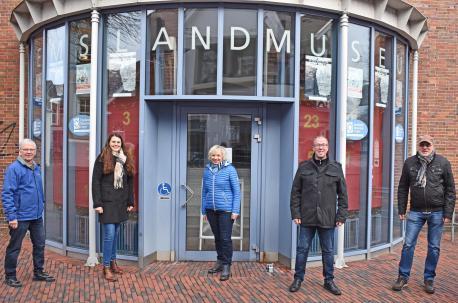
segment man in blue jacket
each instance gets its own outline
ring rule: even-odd
[[[43,220],[44,198],[40,168],[34,161],[36,153],[36,144],[31,139],[25,139],[20,142],[19,157],[8,167],[5,173],[2,194],[2,202],[5,216],[9,225],[10,240],[6,250],[4,268],[5,266],[5,284],[12,287],[21,287],[22,283],[17,279],[16,274],[17,261],[21,248],[22,242],[28,230],[30,231],[30,236],[33,246],[33,259],[34,273],[33,280],[51,282],[56,280],[43,270],[44,262],[45,232],[44,234]]]

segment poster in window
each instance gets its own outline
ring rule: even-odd
[[[363,69],[360,68],[350,67],[348,69],[348,97],[362,99],[363,95],[362,93],[363,89]]]
[[[109,88],[110,96],[115,97],[129,97],[135,95],[136,83],[136,52],[125,52],[123,53],[113,53],[109,54],[108,58],[109,82]]]
[[[396,94],[395,109],[395,113],[396,115],[400,115],[402,114],[403,98],[403,82],[404,81],[398,80],[396,82]]]
[[[386,107],[388,101],[389,85],[389,71],[388,69],[376,66],[375,69],[375,98],[376,106],[382,107]]]
[[[306,55],[305,78],[305,88],[304,92],[306,97],[310,100],[323,101],[330,101],[332,80],[332,59],[330,58],[321,57]]]
[[[90,63],[88,64],[80,64],[76,66],[76,94],[89,94],[90,92]]]

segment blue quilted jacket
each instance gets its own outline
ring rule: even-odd
[[[235,214],[240,214],[240,186],[237,171],[233,165],[226,161],[227,162],[222,163],[219,168],[212,168],[210,164],[205,167],[203,175],[202,194],[202,198],[201,211],[204,216],[206,213],[206,209],[229,211]]]

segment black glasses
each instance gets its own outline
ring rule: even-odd
[[[420,142],[419,145],[421,147],[429,147],[432,145],[428,142]]]

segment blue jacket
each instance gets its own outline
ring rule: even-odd
[[[33,170],[18,158],[16,161],[9,165],[5,173],[2,194],[2,202],[5,216],[8,221],[18,220],[19,221],[33,220],[41,218],[43,214],[45,198],[44,198],[41,174],[39,165],[35,164]]]
[[[202,194],[202,199],[201,210],[204,216],[206,213],[206,209],[229,211],[235,214],[240,214],[240,187],[239,180],[236,169],[233,165],[226,161],[227,162],[222,163],[221,168],[212,170],[210,163],[205,167],[203,175]]]

